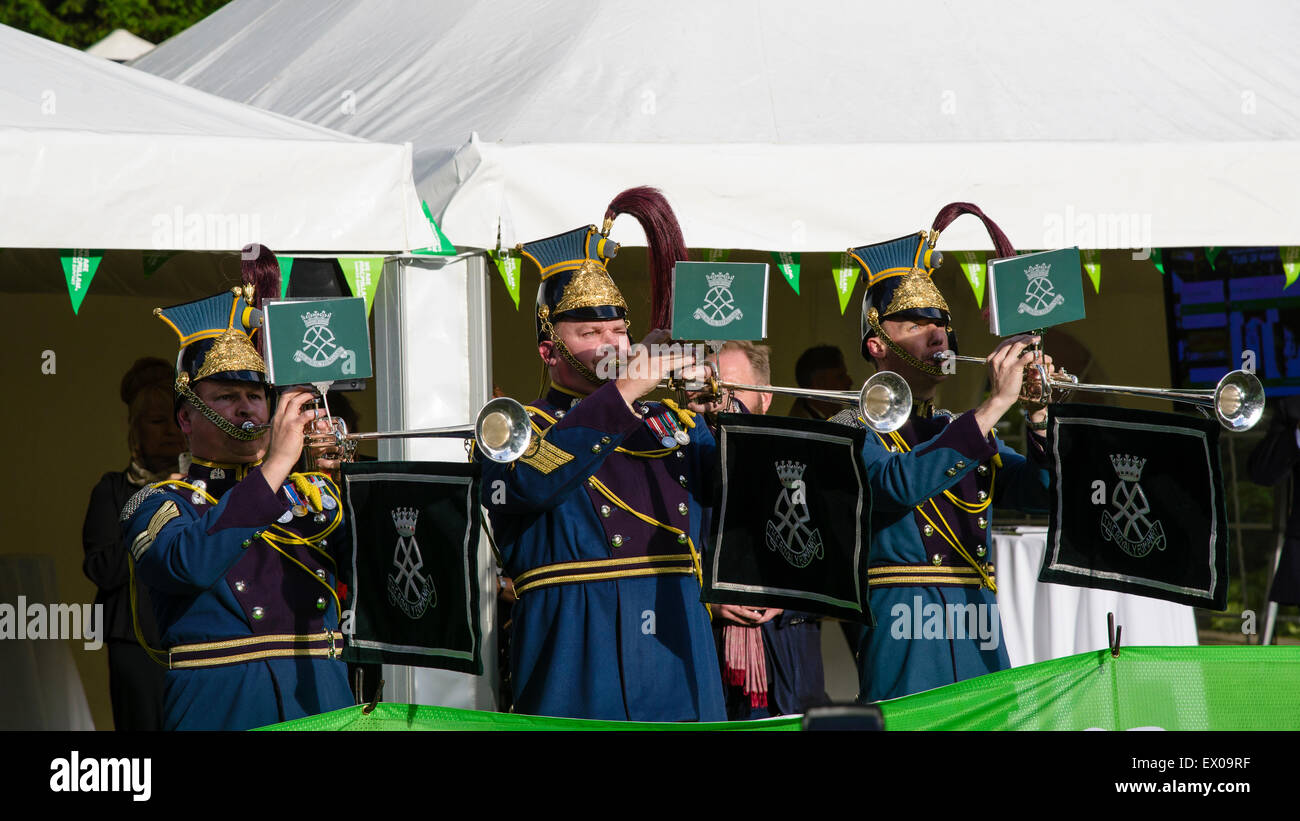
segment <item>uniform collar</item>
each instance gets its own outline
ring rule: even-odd
[[[589,395],[589,393],[582,393],[550,382],[544,399],[557,408],[569,409],[579,401]]]
[[[192,484],[195,479],[204,481],[207,491],[212,495],[220,499],[224,492],[246,477],[249,472],[263,463],[261,459],[248,463],[226,463],[207,460],[192,456],[192,462],[188,475]]]

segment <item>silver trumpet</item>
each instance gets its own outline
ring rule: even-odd
[[[1032,363],[1026,367],[1037,370],[1039,392],[1037,396],[1022,397],[1044,404],[1053,402],[1055,390],[1067,394],[1072,391],[1094,392],[1160,399],[1191,404],[1203,409],[1212,408],[1218,420],[1224,428],[1236,432],[1248,430],[1258,423],[1263,413],[1265,398],[1263,386],[1254,374],[1243,370],[1235,370],[1224,376],[1213,389],[1183,390],[1080,383],[1076,377],[1058,369],[1058,376],[1049,376],[1047,368],[1039,363]],[[936,361],[952,360],[986,364],[983,358],[957,355],[947,350],[933,356]]]
[[[680,390],[703,392],[706,396],[719,397],[722,389],[751,391],[795,396],[856,406],[867,426],[881,434],[899,429],[911,414],[912,396],[908,383],[894,371],[881,371],[872,376],[859,391],[840,391],[744,384],[722,381],[711,378],[705,381],[691,382],[672,380],[660,386]]]
[[[342,417],[328,416],[311,422],[304,433],[309,465],[321,460],[353,462],[358,442],[397,438],[454,438],[473,439],[478,450],[486,458],[499,463],[511,463],[521,457],[528,449],[532,441],[532,425],[524,406],[509,397],[498,397],[485,404],[477,416],[474,424],[387,432],[351,433]],[[250,431],[271,426],[245,423],[243,427]]]

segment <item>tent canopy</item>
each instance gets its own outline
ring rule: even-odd
[[[0,159],[5,195],[0,202],[0,247],[189,250],[231,250],[258,240],[280,251],[403,251],[436,243],[413,189],[410,146],[373,143],[210,95],[0,25]]]
[[[1300,244],[1300,224],[1290,215],[1288,186],[1300,170],[1300,13],[1284,0],[1256,0],[1232,6],[1202,0],[1060,5],[1008,0],[996,6],[927,0],[892,7],[830,0],[639,4],[533,0],[418,4],[387,0],[278,4],[265,0],[237,0],[137,61],[137,67],[203,90],[370,139],[414,142],[416,182],[451,240],[461,246],[486,247],[526,240],[598,220],[613,194],[629,185],[654,184],[669,194],[692,246],[831,251],[918,230],[948,201],[973,200],[998,221],[1019,247]],[[948,231],[946,248],[991,248],[978,222],[961,220]],[[639,228],[619,222],[614,238],[639,242]]]

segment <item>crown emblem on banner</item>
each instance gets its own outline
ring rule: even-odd
[[[706,279],[710,288],[729,288],[735,276],[725,272],[714,272],[706,274]]]
[[[333,315],[329,312],[322,310],[320,311],[314,311],[301,315],[301,318],[307,327],[322,327],[327,325]]]
[[[414,536],[419,512],[417,508],[397,508],[391,513],[396,528],[401,536],[408,538]]]
[[[1140,479],[1141,474],[1147,460],[1136,456],[1111,454],[1110,459],[1118,477],[1122,480],[1136,482]]]
[[[1029,280],[1034,280],[1044,278],[1048,276],[1050,271],[1051,263],[1039,263],[1030,266],[1026,269],[1025,274]]]
[[[782,484],[789,487],[800,481],[807,465],[793,461],[778,461],[775,465],[775,469]]]

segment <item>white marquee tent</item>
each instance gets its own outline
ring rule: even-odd
[[[73,248],[181,250],[235,250],[249,241],[261,241],[279,251],[398,252],[437,244],[413,189],[411,146],[374,143],[226,100],[0,25],[0,179],[4,179],[4,197],[0,199],[0,248]]]
[[[140,68],[206,91],[370,139],[414,142],[416,183],[449,238],[461,247],[493,247],[500,222],[505,242],[532,239],[590,221],[618,189],[649,182],[668,191],[691,246],[828,252],[898,234],[951,200],[977,201],[1021,245],[1113,248],[1146,246],[1300,244],[1300,224],[1290,214],[1290,186],[1300,173],[1300,11],[1285,0],[1046,4],[1029,1],[893,3],[669,0],[651,4],[564,0],[453,1],[430,4],[384,0],[295,3],[237,0],[136,62]],[[948,232],[947,248],[989,249],[979,224],[961,220]]]

